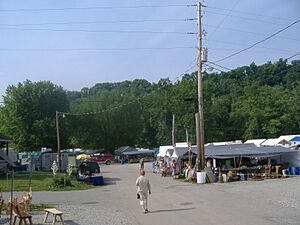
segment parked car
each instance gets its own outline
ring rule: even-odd
[[[82,161],[79,165],[77,173],[77,180],[82,180],[89,179],[92,174],[96,173],[100,173],[100,167],[98,163],[93,161],[87,160],[83,161]]]
[[[105,154],[95,154],[91,155],[91,159],[89,159],[95,162],[102,163],[106,163],[104,164],[109,165],[114,161],[114,157],[113,155],[108,153],[103,153]]]

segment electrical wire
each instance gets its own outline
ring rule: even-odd
[[[223,66],[213,62],[207,61],[207,63],[214,65],[219,67],[230,71],[233,70],[233,69]],[[226,71],[221,71],[224,72]]]
[[[25,26],[36,26],[55,25],[73,25],[92,24],[99,24],[118,23],[134,23],[153,22],[183,22],[194,21],[198,19],[196,18],[188,18],[184,19],[152,19],[132,20],[113,20],[93,21],[82,21],[62,22],[55,22],[35,23],[29,23],[9,24],[0,24],[0,26]]]
[[[233,28],[221,27],[219,29],[229,30],[232,31],[237,32],[250,34],[263,36],[267,35],[265,33],[261,33],[250,31],[238,29]],[[277,36],[277,38],[289,40],[295,41],[299,41],[300,43],[300,39],[298,39],[282,36]],[[204,26],[216,28],[217,26],[209,24],[205,24],[202,26],[206,27]]]
[[[258,50],[252,49],[247,52],[252,52],[252,53],[257,55],[260,54],[266,55],[266,54],[270,55],[274,55],[277,56],[278,54],[278,53],[286,55],[289,55],[293,53],[293,51],[284,52],[280,51],[276,51],[268,50],[266,51],[262,50]],[[236,51],[239,49],[234,49],[218,48],[209,48],[210,50],[210,52],[217,52],[219,53],[223,51],[224,52],[229,52]],[[252,57],[253,59],[253,56]]]
[[[230,15],[235,7],[239,4],[240,0],[237,0],[237,1],[233,6],[231,9],[231,10],[228,11],[228,15],[227,13],[225,17],[224,15],[224,17],[219,23],[213,31],[208,37],[212,37],[223,24],[225,21]]]
[[[222,70],[212,66],[206,63],[203,64],[207,66],[210,68],[217,70],[217,71],[226,73],[226,72]]]
[[[205,39],[205,41],[210,42],[222,43],[230,45],[248,46],[247,44],[232,42],[227,41],[215,40],[211,40]],[[290,50],[282,49],[272,48],[260,46],[257,46],[257,48],[270,50],[276,52],[286,53],[290,53],[291,52]]]
[[[54,51],[52,52],[59,51],[67,51],[65,52],[72,51],[130,51],[149,50],[166,50],[185,49],[197,49],[197,47],[187,46],[176,46],[174,47],[150,47],[136,48],[138,47],[132,48],[66,48],[62,49],[56,48],[45,48],[37,49],[39,48],[34,49],[26,48],[28,49],[16,48],[0,48],[0,51],[16,51],[25,52],[30,51],[34,52],[43,51]]]
[[[244,11],[238,10],[228,9],[224,8],[216,7],[207,6],[207,8],[220,10],[225,11],[229,11],[239,13],[245,15],[249,15],[257,17],[264,17],[268,18],[281,20],[291,21],[294,19],[280,17],[276,16],[272,16],[263,14],[252,13]]]
[[[254,47],[257,45],[262,43],[281,33],[291,27],[300,22],[300,19],[299,19],[294,22],[276,32],[261,40],[256,42],[248,47],[241,50],[232,54],[222,58],[216,61],[215,62],[215,63],[223,61],[237,55]]]
[[[35,9],[31,8],[13,9],[0,9],[0,12],[32,12],[51,11],[62,11],[81,10],[103,10],[122,9],[132,9],[151,8],[160,8],[179,7],[189,7],[193,5],[179,5],[173,4],[175,5],[170,4],[168,5],[149,5],[129,6],[101,6],[81,7],[75,7],[55,8],[43,8]]]
[[[225,67],[218,64],[207,61],[207,62],[204,63],[205,65],[220,72],[226,73],[229,72],[232,70],[234,69],[230,69]],[[229,71],[227,71],[221,70],[224,69],[229,70],[231,70]],[[215,66],[217,66],[221,68],[223,68],[221,69],[220,69],[216,67]],[[213,64],[214,66],[212,66]]]
[[[82,116],[91,115],[100,114],[111,111],[121,108],[130,104],[132,104],[139,101],[144,98],[145,98],[154,93],[154,92],[159,90],[163,88],[164,87],[159,87],[158,90],[151,92],[142,96],[141,97],[129,102],[123,104],[117,105],[119,106],[112,107],[104,110],[92,112],[80,113],[76,113],[62,112],[58,112],[59,114],[69,116]],[[179,78],[183,76],[187,73],[192,69],[196,67],[198,65],[196,64],[192,66],[191,66],[178,76],[171,80],[172,83],[179,79]]]
[[[290,56],[287,58],[286,59],[288,60],[295,57],[295,56],[300,55],[300,52],[299,52],[295,54],[291,56]]]
[[[94,33],[132,33],[136,34],[140,33],[153,34],[168,34],[187,35],[195,34],[197,33],[188,32],[168,31],[157,31],[137,30],[95,30],[75,29],[62,29],[42,28],[0,28],[0,30],[5,30],[12,31],[10,30],[17,31],[41,31],[60,32],[75,32]]]
[[[259,19],[255,18],[241,17],[243,16],[230,15],[230,17],[235,18],[237,18],[250,21],[254,21],[262,23],[270,24],[279,26],[283,26],[285,24],[281,23],[273,22]],[[228,14],[214,12],[209,10],[206,10],[206,13],[209,13],[218,15],[222,15],[226,16]]]
[[[209,62],[209,61],[206,63],[204,64],[220,72],[222,72],[226,73],[226,71],[221,70],[215,67],[210,65],[211,64],[215,65],[220,67],[231,71],[231,70],[235,70],[233,69],[232,69],[225,67],[213,62]],[[283,73],[288,72],[288,71],[290,68],[290,67],[283,70],[282,70],[279,72],[271,75],[273,76],[277,76]],[[299,52],[295,54],[285,59],[287,59],[287,60],[292,58],[298,55],[300,55],[300,52]],[[207,64],[208,63],[210,64]]]

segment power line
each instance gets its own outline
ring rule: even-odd
[[[205,39],[205,41],[209,42],[213,42],[222,43],[230,45],[249,46],[246,44],[233,42],[218,40],[211,40]],[[271,50],[275,52],[288,53],[292,52],[290,50],[282,49],[272,48],[260,46],[257,46],[257,48]]]
[[[233,28],[221,27],[219,29],[229,30],[232,31],[237,32],[250,34],[263,36],[267,35],[265,33],[261,33],[250,31],[238,29]],[[296,41],[300,41],[300,39],[298,39],[282,36],[277,36],[277,38],[291,40]],[[216,28],[217,27],[216,25],[204,24],[204,26]]]
[[[222,70],[212,66],[206,63],[203,64],[207,66],[210,68],[217,70],[217,71],[226,73],[226,72]]]
[[[0,51],[13,51],[26,52],[33,51],[31,52],[48,51],[54,51],[52,52],[59,51],[57,52],[62,51],[87,51],[130,51],[149,50],[166,50],[185,49],[195,49],[198,47],[194,46],[176,46],[174,47],[144,47],[140,48],[136,47],[132,48],[60,48],[62,49],[56,48],[43,48],[39,49],[37,48],[33,49],[27,48],[21,49],[23,48],[0,48]]]
[[[273,54],[278,55],[278,53],[283,54],[289,55],[294,51],[274,50],[269,50],[267,49],[266,51],[262,50],[255,50],[253,49],[248,51],[254,51],[256,55],[257,54],[261,53],[264,54]],[[208,49],[212,52],[218,52],[222,51],[227,52],[238,51],[238,49],[234,48],[236,49],[222,48],[210,48]]]
[[[214,35],[219,28],[220,30],[220,28],[228,17],[229,17],[233,10],[238,4],[240,0],[237,0],[236,5],[235,3],[231,10],[229,10],[227,15],[225,16],[224,17],[216,27],[214,30],[209,36],[210,37]]]
[[[192,69],[198,66],[199,65],[195,64],[191,66],[185,71],[178,76],[173,79],[174,80],[171,80],[172,83],[179,79],[181,77],[186,74]]]
[[[207,6],[207,8],[221,10],[234,12],[239,13],[245,15],[249,15],[257,17],[257,16],[262,17],[267,17],[273,19],[284,20],[291,21],[294,19],[285,18],[281,17],[273,16],[262,14],[252,13],[244,11],[238,10],[228,9],[224,8],[216,7]]]
[[[283,23],[279,23],[273,22],[268,21],[255,18],[251,18],[245,17],[234,15],[230,15],[230,17],[237,18],[250,21],[254,21],[263,23],[277,25],[277,26],[281,26],[285,25]],[[225,16],[228,14],[214,12],[207,10],[205,11],[212,14],[220,15],[224,15]]]
[[[287,59],[288,60],[295,57],[295,56],[300,55],[300,52],[297,53],[285,59]]]
[[[9,30],[18,31],[41,31],[60,32],[75,32],[94,33],[132,33],[136,34],[138,33],[157,34],[169,34],[188,35],[194,34],[196,33],[188,32],[168,31],[157,31],[137,30],[95,30],[75,29],[62,29],[42,28],[0,28],[0,30],[6,30],[11,31]]]
[[[168,5],[149,5],[129,6],[101,6],[81,7],[75,7],[55,8],[43,8],[35,9],[31,8],[11,9],[1,9],[0,12],[32,12],[51,11],[62,11],[81,10],[104,10],[123,9],[132,9],[151,8],[161,8],[180,7],[189,7],[193,5],[179,5],[173,4],[175,5],[170,4]]]
[[[35,23],[29,23],[9,24],[0,24],[0,26],[36,26],[55,25],[71,25],[90,24],[99,24],[118,23],[134,23],[153,22],[183,22],[194,21],[198,19],[196,18],[185,18],[187,19],[181,18],[183,19],[152,19],[132,20],[113,20],[93,21],[80,21],[60,22],[55,22]]]
[[[297,20],[289,25],[267,37],[261,40],[256,42],[248,47],[241,50],[225,57],[214,62],[217,63],[215,62],[220,62],[237,55],[256,46],[257,45],[270,39],[280,33],[286,30],[296,24],[300,22],[300,19]]]
[[[223,66],[213,62],[207,61],[207,63],[214,65],[219,67],[230,71],[234,69],[231,69],[227,67]],[[226,71],[221,71],[224,72]]]
[[[63,115],[78,116],[83,116],[90,115],[101,114],[106,112],[113,111],[113,110],[121,108],[130,104],[132,104],[139,101],[143,98],[145,98],[152,94],[157,90],[155,90],[138,98],[134,100],[117,106],[103,110],[99,111],[92,112],[80,113],[74,113],[62,112],[58,112],[58,113]],[[191,66],[178,76],[171,80],[172,84],[174,82],[181,77],[197,66],[197,64],[196,64],[192,66]],[[163,87],[159,87],[158,89],[159,90]]]
[[[229,72],[232,70],[234,70],[237,68],[233,69],[232,69],[225,67],[213,62],[208,62],[210,61],[206,62],[209,63],[208,65],[206,64],[207,66],[211,67],[216,70],[220,72],[222,72],[226,73],[226,71],[221,70],[213,66],[209,65],[210,64],[212,64],[228,70],[231,70],[227,72]],[[288,70],[292,69],[289,67],[285,69],[280,71],[280,72],[273,74],[271,75],[273,76],[277,76],[283,73],[288,72]],[[299,52],[295,54],[285,59],[287,59],[287,60],[292,58],[300,54],[300,52]]]

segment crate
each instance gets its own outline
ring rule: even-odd
[[[92,176],[91,179],[91,184],[94,185],[103,185],[104,183],[104,181],[103,176]]]

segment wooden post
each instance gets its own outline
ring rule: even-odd
[[[175,132],[175,116],[173,113],[172,126],[172,143],[173,147],[176,147]]]
[[[58,164],[59,172],[61,172],[61,160],[60,145],[60,140],[59,125],[59,113],[60,112],[56,111],[56,123],[57,139],[57,146],[58,160]]]
[[[198,28],[198,108],[199,126],[198,135],[196,135],[200,137],[197,138],[198,142],[198,171],[199,172],[203,170],[205,166],[205,162],[204,143],[204,127],[203,106],[203,94],[202,73],[202,31],[201,16],[202,18],[201,11],[201,7],[202,7],[200,2],[198,2],[197,7]]]

